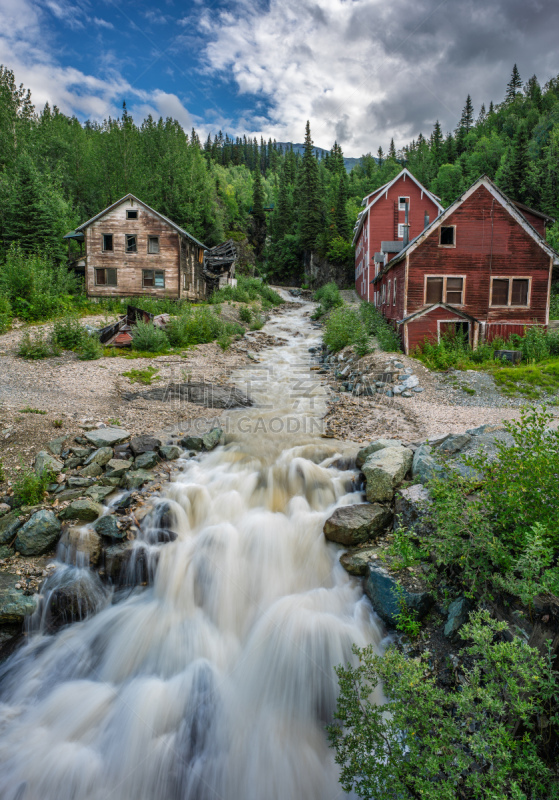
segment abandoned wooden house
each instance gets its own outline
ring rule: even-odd
[[[128,194],[63,237],[69,240],[80,243],[83,250],[74,260],[74,266],[83,269],[86,290],[88,297],[133,297],[150,296],[197,301],[206,299],[211,291],[206,278],[205,254],[210,250],[187,231],[131,194]],[[224,282],[231,282],[234,271],[235,253],[223,268]],[[222,275],[219,270],[218,283]]]
[[[507,339],[513,332],[522,336],[529,325],[548,325],[551,281],[553,266],[559,264],[559,256],[545,241],[545,224],[553,221],[550,217],[511,201],[487,176],[483,176],[394,255],[381,252],[373,257],[375,274],[370,283],[370,298],[400,333],[405,352],[409,353],[426,340],[437,341],[446,333],[463,336],[473,347],[497,337]]]

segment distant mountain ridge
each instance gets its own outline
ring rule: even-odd
[[[277,142],[277,146],[281,145],[285,149],[291,146],[294,152],[301,154],[304,152],[304,143]],[[344,162],[347,172],[350,172],[355,165],[361,161],[361,157],[358,158],[344,157]],[[314,146],[315,153],[319,159],[323,159],[330,150],[329,150]]]

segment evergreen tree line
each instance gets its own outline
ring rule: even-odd
[[[26,251],[41,250],[62,261],[66,255],[63,235],[130,191],[210,246],[231,236],[237,240],[249,237],[248,258],[274,281],[303,281],[311,251],[347,268],[347,283],[353,282],[352,229],[364,195],[393,178],[404,165],[447,205],[484,172],[510,196],[559,217],[559,76],[541,87],[535,75],[524,85],[515,65],[501,104],[482,105],[476,119],[473,100],[469,95],[456,129],[444,135],[438,120],[428,138],[422,135],[398,152],[392,139],[387,153],[365,154],[348,175],[341,147],[336,143],[323,159],[317,157],[308,122],[302,155],[269,139],[232,138],[222,132],[202,144],[195,130],[187,134],[176,120],[148,117],[138,126],[124,107],[120,118],[83,124],[47,104],[41,112],[34,108],[29,90],[17,84],[12,70],[0,66],[0,262],[13,242]],[[551,233],[552,242],[559,237],[557,226]]]

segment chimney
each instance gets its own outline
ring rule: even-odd
[[[409,206],[407,200],[405,203],[405,219],[404,230],[403,243],[403,247],[407,246],[409,242]]]
[[[425,213],[424,220],[424,229],[428,227],[429,223],[429,215],[426,211]]]

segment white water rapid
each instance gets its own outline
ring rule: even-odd
[[[343,444],[320,438],[319,420],[325,409],[325,391],[311,373],[308,347],[320,343],[301,306],[268,323],[265,331],[286,338],[286,344],[264,351],[261,363],[234,374],[239,387],[248,382],[256,406],[228,414],[227,445],[183,463],[183,468],[161,499],[177,537],[174,541],[147,545],[159,556],[152,585],[115,593],[90,616],[50,635],[40,630],[0,670],[0,800],[334,800],[343,796],[325,730],[336,704],[337,680],[333,666],[352,660],[351,643],[381,645],[381,630],[359,583],[338,564],[339,550],[326,542],[321,528],[335,506],[363,501],[354,485],[355,473],[332,465],[344,451]]]

